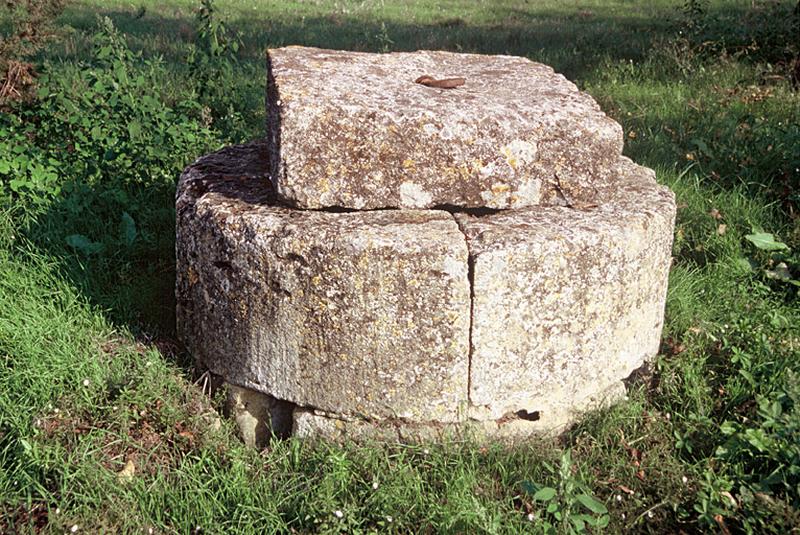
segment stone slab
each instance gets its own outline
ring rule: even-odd
[[[666,188],[656,184],[654,173],[623,158],[612,171],[617,185],[598,191],[597,203],[576,207],[540,207],[476,217],[458,213],[456,217],[469,242],[473,291],[470,380],[471,417],[481,420],[495,420],[524,411],[538,414],[543,421],[569,410],[579,400],[604,390],[625,377],[657,353],[662,328],[675,214],[674,195]]]
[[[456,421],[464,411],[467,397],[470,298],[466,242],[452,216],[446,212],[407,210],[337,213],[295,210],[276,205],[265,174],[268,159],[262,143],[224,149],[197,161],[180,176],[177,198],[177,331],[191,353],[204,365],[233,384],[256,390],[297,405],[366,418],[403,418],[428,421]]]
[[[306,410],[294,410],[292,420],[292,435],[302,438],[322,438],[336,442],[373,440],[394,442],[417,443],[468,440],[477,443],[498,442],[513,444],[548,437],[554,437],[562,432],[582,414],[591,411],[605,408],[623,398],[626,392],[621,381],[610,383],[605,390],[594,392],[582,399],[573,399],[570,404],[559,407],[561,412],[548,412],[545,419],[531,420],[512,416],[494,420],[484,420],[468,419],[453,423],[385,421],[371,421],[342,418],[335,415]]]
[[[592,198],[605,179],[614,177],[602,172],[616,162],[623,145],[621,127],[602,112],[594,100],[550,67],[519,57],[430,52],[374,54],[295,47],[268,50],[268,141],[271,153],[271,176],[278,195],[287,203],[302,208],[343,207],[361,209],[388,207],[425,208],[439,206],[510,208],[563,203],[565,197],[576,200]],[[437,89],[414,82],[422,75],[440,78],[463,77],[466,83],[454,89]]]

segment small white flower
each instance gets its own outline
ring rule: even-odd
[[[56,508],[55,513],[56,515],[60,514],[60,508]]]
[[[343,518],[343,512],[340,510],[335,510],[333,514],[338,518]]]
[[[665,416],[666,420],[670,420],[671,419],[671,415],[670,413],[666,413]]]
[[[387,522],[392,523],[393,521],[393,517],[389,515],[387,515],[386,518]]]
[[[376,481],[372,483],[372,486],[373,490],[377,490],[379,487],[379,485],[377,481]]]
[[[152,366],[152,362],[151,361],[147,361],[145,364],[146,367],[148,367]]]
[[[89,379],[84,379],[82,383],[84,387],[88,387],[90,383]]]
[[[654,515],[653,511],[648,511],[647,514],[648,518],[653,518],[654,516]]]
[[[616,501],[621,502],[622,500],[622,496],[620,495],[616,495],[615,497]]]
[[[533,513],[528,513],[527,517],[528,521],[533,522],[535,517]]]
[[[70,531],[71,533],[75,533],[78,531],[79,527],[77,524],[75,524],[71,526]]]
[[[625,520],[626,519],[626,515],[627,514],[623,513],[621,515],[622,520]]]
[[[683,484],[687,484],[688,482],[688,478],[686,476],[682,476],[682,482]]]
[[[422,450],[424,455],[429,455],[430,451],[426,448]]]
[[[54,408],[53,411],[56,415],[57,414],[61,411],[58,408]]]
[[[154,531],[152,527],[151,527],[149,528],[148,529],[148,534],[151,535],[155,532]]]

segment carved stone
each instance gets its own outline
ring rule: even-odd
[[[297,47],[268,50],[268,143],[272,161],[271,176],[279,198],[298,208],[344,207],[354,209],[393,208],[429,208],[437,206],[516,208],[592,198],[610,176],[602,172],[617,161],[623,146],[621,127],[602,112],[594,100],[548,66],[524,58],[424,51],[412,53],[375,54]],[[435,78],[464,77],[465,84],[452,89],[437,89],[414,82],[424,74]]]

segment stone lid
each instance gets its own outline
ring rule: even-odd
[[[602,112],[594,100],[553,69],[521,57],[476,55],[434,51],[381,54],[290,47],[268,50],[268,122],[271,175],[278,197],[298,208],[346,207],[351,209],[396,208],[426,208],[437,206],[512,208],[546,204],[565,204],[566,200],[592,200],[594,190],[614,174],[603,172],[617,161],[623,146],[621,127]],[[414,82],[423,76],[440,79],[463,78],[464,84],[447,90]]]

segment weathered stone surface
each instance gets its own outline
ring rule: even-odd
[[[589,200],[609,176],[601,172],[615,162],[622,150],[622,128],[603,113],[593,99],[549,67],[518,57],[432,52],[373,54],[290,47],[269,50],[268,103],[269,144],[272,155],[272,179],[280,197],[296,207],[311,208],[334,206],[362,209],[385,207],[426,208],[441,205],[468,207],[515,208],[544,204],[563,204],[564,199]],[[430,75],[437,79],[458,76],[466,79],[464,86],[448,90],[427,87],[414,82],[420,75]]]
[[[286,401],[339,414],[378,418],[405,418],[426,421],[455,421],[464,413],[467,396],[470,300],[465,239],[450,213],[414,210],[337,213],[292,210],[272,204],[263,145],[228,148],[199,160],[185,171],[178,184],[177,261],[178,332],[192,354],[211,370],[233,384],[251,388]]]
[[[271,409],[275,403],[274,398],[253,390],[230,385],[226,404],[228,413],[236,422],[242,440],[247,446],[260,448],[266,445],[271,433]]]
[[[597,188],[591,203],[564,197],[569,206],[543,206],[478,215],[439,211],[399,210],[341,213],[295,210],[277,205],[265,173],[268,160],[264,143],[228,148],[199,160],[184,172],[178,186],[177,289],[179,334],[197,360],[233,385],[229,405],[248,443],[263,444],[271,429],[300,436],[415,441],[461,438],[514,441],[560,432],[582,412],[611,403],[625,394],[621,381],[657,352],[662,323],[675,211],[673,194],[655,183],[653,172],[622,158],[600,176],[609,186]]]
[[[245,444],[252,447],[264,447],[272,436],[280,438],[286,438],[291,435],[294,406],[291,404],[264,393],[251,389],[229,384],[226,405],[227,414],[234,419],[238,427],[240,436]]]
[[[586,205],[581,209],[562,207],[539,207],[479,217],[456,215],[469,243],[473,288],[470,381],[471,418],[493,420],[522,411],[537,413],[544,424],[554,414],[567,414],[580,400],[611,387],[657,353],[662,326],[675,212],[673,193],[655,183],[654,173],[623,158],[609,174],[615,176],[615,186],[599,190],[594,205]]]
[[[507,443],[515,443],[541,437],[553,437],[563,431],[582,414],[592,410],[602,409],[620,400],[625,394],[625,387],[619,380],[608,385],[605,390],[595,391],[581,399],[574,399],[569,403],[558,405],[555,411],[548,411],[545,417],[535,420],[520,418],[512,415],[496,420],[484,420],[468,419],[453,423],[391,421],[368,421],[361,419],[349,419],[310,410],[294,410],[292,434],[302,438],[323,438],[334,441],[361,440],[400,441],[409,443],[420,442],[437,442],[449,440],[470,440],[478,443],[496,441]]]

